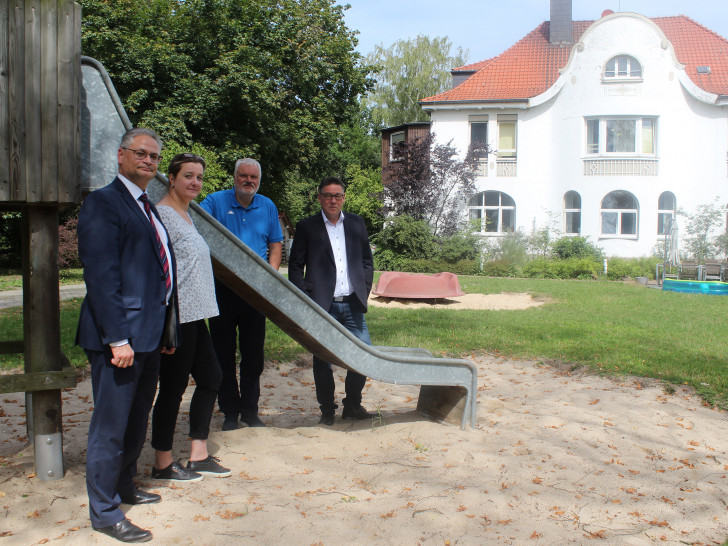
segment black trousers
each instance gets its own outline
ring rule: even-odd
[[[152,448],[162,451],[172,451],[174,432],[182,397],[187,387],[190,374],[197,384],[191,400],[189,416],[190,425],[189,438],[203,440],[208,438],[212,413],[222,379],[222,372],[212,345],[211,338],[204,320],[181,324],[180,331],[181,344],[172,355],[162,354],[161,359],[159,377],[159,389],[152,416]]]
[[[223,380],[220,389],[218,399],[220,410],[227,416],[254,416],[258,414],[258,403],[260,395],[260,377],[263,372],[266,318],[223,284],[216,281],[215,286],[220,315],[209,320],[211,339],[221,367]],[[236,345],[238,341],[241,355],[239,384],[236,377]]]

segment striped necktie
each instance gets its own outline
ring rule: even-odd
[[[142,201],[146,213],[149,218],[156,237],[158,247],[158,251],[161,259],[165,278],[166,293],[169,294],[171,287],[171,281],[169,273],[169,265],[167,255],[156,227],[154,223],[150,204],[146,193],[142,193],[138,200]]]

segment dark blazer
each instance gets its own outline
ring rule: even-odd
[[[149,219],[120,180],[116,178],[111,184],[93,192],[86,198],[79,214],[78,229],[78,242],[79,256],[83,265],[87,294],[81,306],[76,342],[86,350],[102,351],[110,343],[128,339],[135,353],[155,351],[160,347],[166,307],[166,291],[163,270],[154,228]],[[176,280],[174,254],[170,243],[171,265],[174,279]],[[176,304],[176,283],[170,303]],[[153,206],[153,213],[159,218]]]
[[[327,311],[330,309],[334,294],[336,279],[336,269],[333,252],[322,214],[319,212],[297,223],[289,260],[288,271],[289,280]],[[366,312],[369,293],[373,282],[373,260],[366,227],[362,218],[356,214],[344,212],[344,227],[349,277],[352,285],[355,301],[350,304],[359,311]]]

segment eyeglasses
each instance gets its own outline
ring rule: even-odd
[[[150,161],[154,163],[159,163],[161,156],[155,153],[149,153],[143,150],[139,149],[134,149],[126,147],[121,148],[133,152],[134,156],[140,161],[145,159],[149,156]]]
[[[329,200],[334,199],[338,201],[343,199],[344,198],[344,194],[338,193],[320,193],[319,195],[325,200]]]

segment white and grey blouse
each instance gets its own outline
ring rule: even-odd
[[[187,222],[170,206],[156,206],[160,216],[170,236],[176,259],[177,271],[177,284],[180,319],[181,324],[217,316],[219,311],[217,306],[209,247],[193,225]]]

